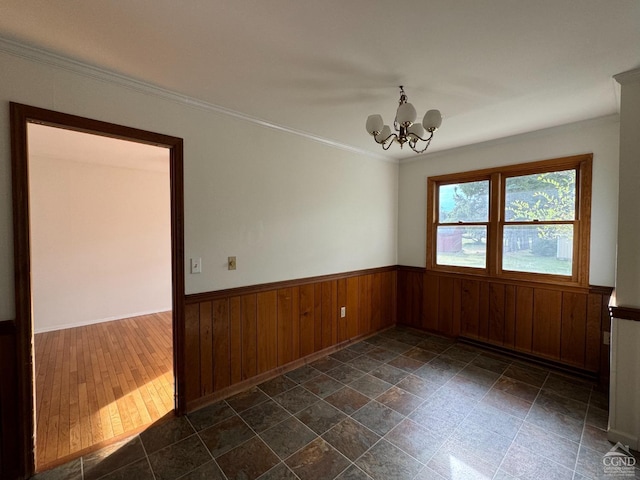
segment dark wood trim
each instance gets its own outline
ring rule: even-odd
[[[380,267],[334,274],[268,283],[207,292],[186,295],[185,300],[185,304],[192,304],[217,300],[225,298],[246,295],[287,288],[322,282],[345,279],[359,276],[396,271],[398,266],[392,266]]]
[[[640,321],[640,308],[628,307],[623,307],[613,306],[609,307],[609,311],[612,318],[635,321]]]
[[[397,268],[398,271],[403,271],[407,272],[420,273],[425,274],[427,271],[427,269],[423,267],[410,266],[398,265]]]
[[[16,331],[16,328],[15,321],[11,320],[8,320],[4,321],[0,321],[0,335],[15,335]]]
[[[589,293],[599,294],[609,296],[613,295],[614,287],[605,286],[591,285],[589,287]]]
[[[423,267],[397,265],[397,270],[406,272],[419,273],[441,277],[445,277],[470,280],[482,281],[507,285],[511,285],[536,288],[543,288],[580,293],[596,293],[610,296],[613,293],[614,287],[591,285],[587,287],[573,286],[562,284],[517,280],[510,278],[498,277],[483,275],[476,275],[453,272],[448,272],[429,270]]]
[[[20,431],[14,433],[19,445],[21,473],[28,478],[35,471],[33,409],[33,390],[31,306],[29,212],[28,152],[27,123],[35,123],[103,136],[165,147],[170,150],[171,218],[173,326],[174,332],[174,374],[176,378],[176,411],[181,414],[186,410],[184,386],[184,198],[183,191],[183,140],[179,138],[26,105],[10,102],[13,204],[14,260],[15,267],[16,341],[18,368],[18,388]]]
[[[551,360],[544,359],[538,356],[529,354],[489,343],[466,337],[461,336],[457,338],[460,342],[480,347],[484,349],[491,350],[506,356],[513,358],[527,361],[541,366],[548,367],[590,380],[595,382],[599,379],[596,373]]]

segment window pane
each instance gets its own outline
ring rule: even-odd
[[[573,246],[573,225],[540,225],[538,226],[504,226],[503,239],[503,270],[561,275],[572,276]]]
[[[476,222],[487,222],[489,209],[489,180],[484,181],[480,181],[443,185],[439,186],[439,223]]]
[[[539,174],[512,177],[506,178],[505,211],[505,221],[564,220],[575,220],[576,192],[576,170],[567,170],[556,172],[550,172]]]
[[[481,268],[486,268],[486,242],[487,230],[486,226],[446,227],[441,226],[437,228],[437,256],[436,263],[442,265],[459,266]]]

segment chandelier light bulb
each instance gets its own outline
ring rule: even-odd
[[[384,124],[382,116],[378,114],[373,114],[375,115],[371,115],[367,118],[366,127],[367,132],[372,135],[375,135],[376,132],[380,132],[382,129]]]
[[[442,116],[439,110],[429,110],[424,116],[422,124],[416,122],[417,115],[415,107],[409,102],[402,85],[400,88],[400,96],[395,118],[393,122],[393,130],[389,125],[385,125],[380,114],[369,115],[366,122],[366,131],[373,136],[376,142],[381,145],[384,150],[388,150],[393,143],[399,143],[401,149],[406,143],[415,153],[422,153],[426,151],[431,142],[435,131],[441,126]]]
[[[442,118],[441,114],[439,110],[430,110],[426,112],[426,113],[423,119],[423,126],[428,132],[432,132],[436,130],[440,127],[442,122]]]
[[[416,119],[417,113],[414,107],[411,103],[404,103],[398,106],[396,118],[397,123],[401,125],[406,127],[412,124]]]
[[[392,133],[389,125],[384,125],[379,134],[375,136],[375,140],[379,143],[383,143]]]

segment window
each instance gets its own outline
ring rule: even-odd
[[[592,154],[492,169],[428,178],[427,268],[434,270],[568,284],[588,285],[588,275]]]

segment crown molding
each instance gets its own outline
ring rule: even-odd
[[[632,83],[636,83],[640,82],[640,68],[636,68],[631,70],[614,75],[613,77],[620,85],[624,85]]]
[[[0,37],[0,51],[18,57],[65,70],[91,78],[112,83],[126,88],[155,96],[185,105],[220,114],[226,115],[263,127],[302,137],[328,146],[371,158],[397,164],[398,160],[315,135],[311,133],[281,125],[192,97],[169,90],[155,85],[53,53],[45,50]]]

